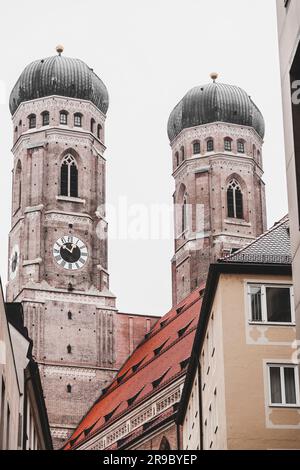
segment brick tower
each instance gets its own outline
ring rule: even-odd
[[[266,228],[266,210],[262,160],[262,149],[264,134],[264,120],[259,110],[245,91],[235,86],[218,83],[216,74],[212,74],[212,83],[194,88],[188,92],[171,113],[168,124],[168,131],[172,152],[175,187],[174,199],[175,211],[175,252],[172,262],[173,296],[173,306],[178,303],[205,280],[208,272],[209,264],[243,246],[262,233]]]
[[[12,225],[9,237],[9,279],[6,298],[12,302],[22,302],[27,327],[34,344],[34,354],[39,364],[54,443],[56,447],[64,441],[97,397],[101,388],[110,383],[121,364],[151,326],[155,319],[116,314],[115,297],[109,290],[109,277],[107,269],[107,225],[105,219],[105,187],[106,161],[104,157],[105,145],[105,120],[108,107],[108,94],[105,86],[98,76],[83,61],[64,57],[62,47],[58,47],[56,56],[35,61],[26,67],[11,93],[10,104],[14,129]]]

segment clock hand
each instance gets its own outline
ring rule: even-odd
[[[68,246],[63,245],[63,248],[72,254],[73,250],[71,250],[68,248],[66,247]]]

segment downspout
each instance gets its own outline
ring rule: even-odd
[[[177,440],[177,450],[181,450],[181,446],[180,433],[180,424],[178,423],[176,424]]]

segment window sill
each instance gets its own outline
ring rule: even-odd
[[[86,203],[85,199],[78,198],[74,197],[62,196],[56,196],[56,199],[59,201],[69,202],[73,203],[84,204]]]
[[[285,327],[295,327],[296,325],[295,323],[291,322],[269,322],[249,321],[249,325],[258,326],[265,326],[270,327],[268,326]]]
[[[269,404],[269,408],[276,409],[274,408],[283,409],[298,409],[300,408],[300,404],[294,404],[296,405],[290,404]]]
[[[225,221],[226,224],[237,225],[241,225],[247,227],[251,227],[251,223],[246,222],[244,219],[233,218],[229,218],[225,219]]]

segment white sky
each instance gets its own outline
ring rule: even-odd
[[[266,122],[264,161],[269,226],[287,212],[287,203],[285,174],[275,0],[53,0],[47,3],[36,0],[5,1],[1,3],[0,32],[0,53],[2,65],[0,71],[0,186],[1,190],[0,271],[4,286],[6,279],[8,233],[10,226],[11,178],[12,157],[10,151],[12,143],[12,129],[8,107],[8,94],[25,66],[33,60],[55,54],[55,45],[62,43],[65,48],[65,55],[83,59],[104,80],[110,95],[110,105],[106,126],[107,164],[107,202],[117,205],[119,196],[127,196],[129,203],[154,203],[171,204],[174,185],[171,176],[171,154],[166,132],[168,116],[175,105],[191,87],[208,82],[210,72],[218,71],[222,82],[238,85],[246,90],[261,110]],[[117,296],[119,310],[133,313],[164,314],[171,306],[171,275],[170,262],[173,252],[173,240],[169,240],[111,241],[109,247],[109,263],[111,289]],[[6,97],[3,96],[3,85],[6,89]]]

